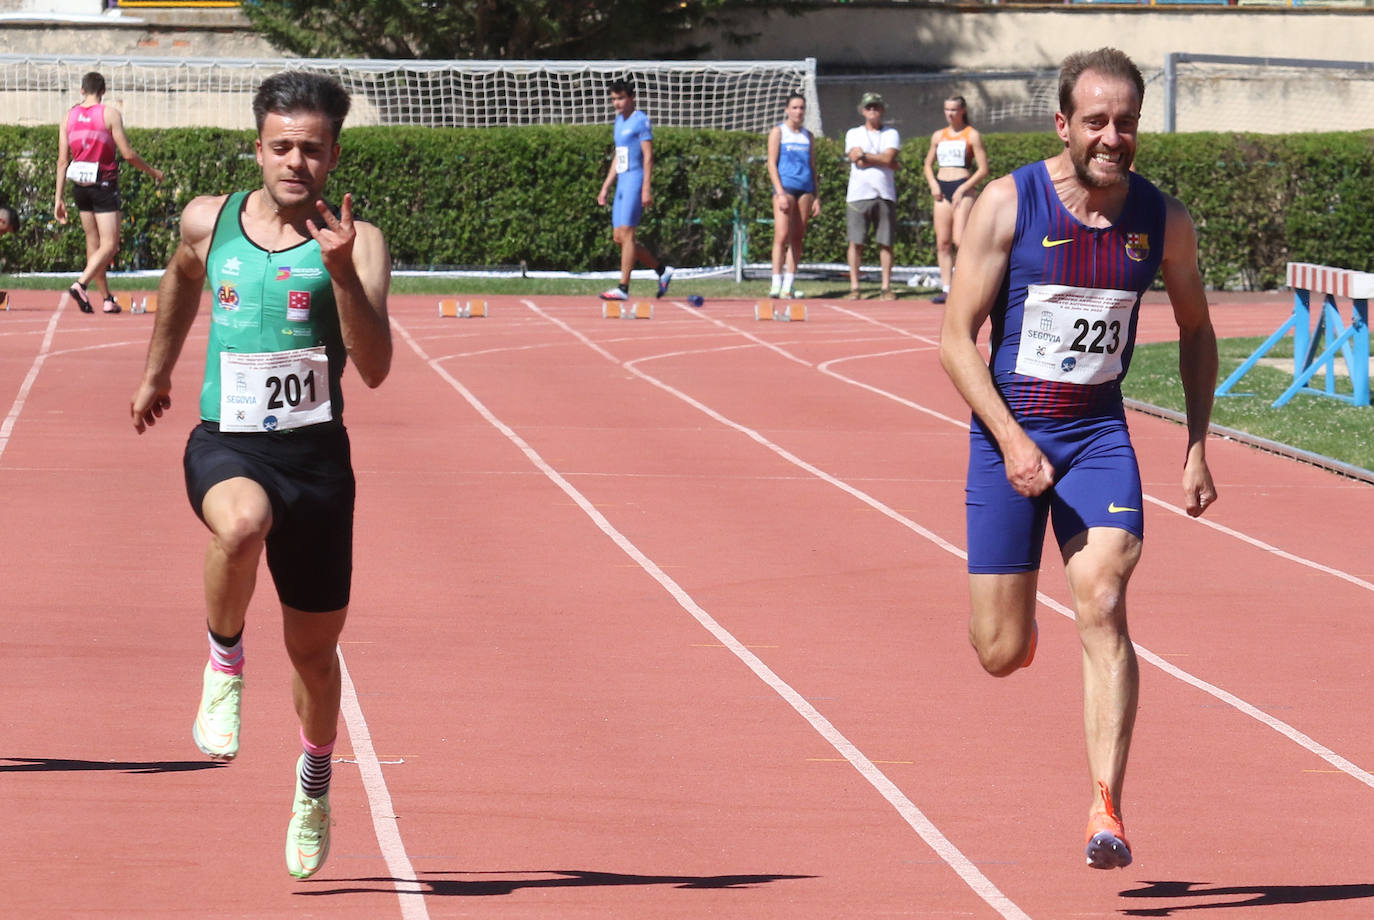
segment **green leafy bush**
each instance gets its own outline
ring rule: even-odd
[[[396,264],[413,266],[524,264],[533,269],[609,269],[619,263],[610,239],[609,212],[594,201],[611,159],[609,126],[487,129],[369,127],[345,129],[340,167],[330,181],[331,199],[352,191],[357,213],[384,228]],[[1155,135],[1142,138],[1137,169],[1188,206],[1198,227],[1204,278],[1214,288],[1266,288],[1280,285],[1289,259],[1367,270],[1374,264],[1374,136],[1364,132],[1290,136],[1217,134]],[[762,136],[740,133],[656,128],[653,204],[641,227],[641,239],[678,265],[731,264],[737,227],[742,227],[749,261],[766,261],[771,248],[771,198]],[[130,140],[144,158],[168,173],[161,186],[126,166],[120,174],[124,205],[119,270],[161,267],[172,253],[180,210],[197,194],[219,194],[259,184],[251,131],[130,129]],[[63,229],[52,218],[57,127],[0,126],[0,202],[17,206],[25,226],[0,241],[0,266],[11,272],[72,270],[84,261],[84,244],[74,219]],[[897,263],[927,265],[935,263],[930,197],[921,171],[927,139],[908,136],[898,171]],[[820,137],[817,145],[822,212],[807,232],[807,260],[843,261],[845,250],[844,200],[848,169],[840,140]],[[1063,149],[1055,134],[985,135],[993,176]]]

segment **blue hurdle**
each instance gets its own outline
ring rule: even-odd
[[[1370,406],[1368,301],[1374,294],[1374,274],[1307,263],[1291,263],[1287,263],[1286,284],[1294,290],[1294,313],[1248,357],[1216,390],[1216,396],[1225,396],[1240,379],[1291,330],[1293,334],[1294,382],[1271,406],[1284,407],[1298,392],[1308,392],[1344,401],[1356,406]],[[1335,362],[1338,354],[1344,359],[1350,377],[1352,392],[1348,394],[1336,392]],[[1315,332],[1324,334],[1324,349],[1317,353],[1320,342],[1314,338],[1311,320],[1311,293],[1324,295]],[[1348,327],[1335,303],[1338,296],[1352,300],[1351,316]],[[1320,371],[1324,371],[1324,388],[1310,386],[1309,381]]]

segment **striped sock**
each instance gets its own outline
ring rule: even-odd
[[[221,637],[211,630],[207,630],[209,638],[211,664],[214,669],[223,673],[241,675],[244,668],[244,658],[242,638],[242,630],[235,636],[231,638]]]
[[[312,798],[320,798],[328,793],[332,774],[332,756],[336,739],[324,745],[315,745],[306,738],[302,729],[299,734],[304,753],[300,769],[300,781],[303,792]]]

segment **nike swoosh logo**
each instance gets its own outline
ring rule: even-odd
[[[1042,238],[1042,246],[1045,248],[1051,248],[1069,243],[1070,243],[1074,240],[1070,238],[1055,240],[1051,240],[1047,235]]]
[[[1116,505],[1115,502],[1110,502],[1107,510],[1110,513],[1135,512],[1140,510],[1137,508],[1125,507]]]

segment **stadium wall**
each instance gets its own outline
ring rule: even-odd
[[[1374,40],[1374,10],[1275,9],[1216,6],[1175,10],[1152,6],[1101,8],[1059,5],[1024,9],[998,5],[958,7],[851,3],[839,6],[823,6],[794,18],[777,13],[744,15],[733,22],[731,30],[759,35],[747,45],[732,44],[721,31],[703,30],[695,37],[712,45],[715,59],[817,59],[827,72],[874,70],[1016,70],[1052,67],[1072,50],[1111,44],[1131,54],[1142,66],[1161,67],[1169,51],[1361,60]],[[243,26],[166,24],[149,15],[80,23],[0,22],[0,50],[8,53],[244,57],[280,56],[264,41]]]
[[[1132,55],[1150,80],[1142,126],[1147,132],[1164,130],[1163,88],[1157,77],[1169,52],[1363,60],[1374,43],[1374,10],[1192,6],[1178,10],[1149,6],[1111,8],[1059,5],[1025,9],[997,5],[964,7],[851,3],[840,6],[822,6],[795,18],[776,13],[745,16],[732,27],[759,37],[745,46],[734,45],[720,32],[704,29],[699,37],[713,45],[713,58],[796,59],[815,57],[820,65],[819,106],[825,134],[836,137],[857,121],[855,103],[864,90],[877,90],[887,96],[889,120],[909,139],[941,127],[940,102],[950,92],[967,96],[976,125],[981,115],[995,109],[1023,109],[1025,116],[979,125],[993,132],[1047,130],[1050,117],[1014,81],[986,79],[986,73],[1051,69],[1070,51],[1111,43]],[[281,56],[249,29],[207,19],[205,26],[130,16],[117,20],[59,24],[0,22],[0,53],[65,54],[207,58],[268,58]],[[1179,131],[1238,130],[1272,133],[1307,130],[1366,130],[1374,127],[1374,89],[1355,83],[1334,88],[1327,74],[1292,76],[1206,91],[1210,97],[1180,111]]]

